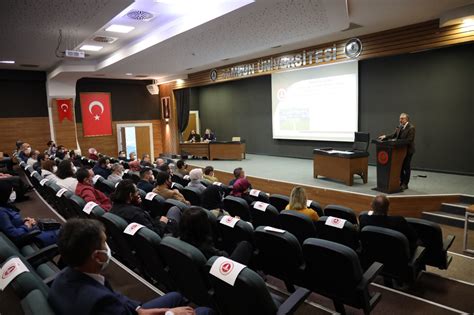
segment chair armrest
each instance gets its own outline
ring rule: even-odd
[[[280,315],[293,314],[297,309],[305,300],[311,292],[311,291],[308,290],[304,288],[298,288],[292,295],[288,297],[285,301],[279,308],[276,315]]]
[[[421,259],[424,255],[426,250],[426,248],[422,246],[417,246],[410,262],[409,263],[410,265],[414,265],[419,263]]]
[[[42,248],[36,252],[29,256],[25,257],[25,258],[30,264],[36,268],[37,266],[46,262],[50,261],[59,254],[59,250],[57,245],[55,244]]]
[[[15,245],[19,248],[30,244],[33,242],[34,242],[35,237],[42,233],[41,232],[40,230],[33,230],[21,236],[14,240]]]
[[[448,235],[443,241],[443,251],[447,251],[451,246],[455,238],[455,236],[453,235]]]
[[[383,264],[378,262],[373,262],[371,266],[367,269],[365,273],[363,274],[362,279],[357,287],[359,290],[364,289],[368,286],[381,271],[383,268]]]
[[[52,287],[51,286],[54,280],[59,273],[56,273],[56,274],[45,279],[43,279],[43,283],[47,285],[48,287]]]

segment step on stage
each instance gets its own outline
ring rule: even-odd
[[[361,177],[354,175],[353,186],[348,186],[341,182],[321,177],[317,179],[313,178],[313,159],[288,158],[251,154],[247,154],[246,159],[241,161],[197,160],[188,160],[189,165],[198,167],[213,166],[217,177],[226,184],[232,177],[232,170],[237,167],[242,167],[253,186],[258,189],[271,193],[279,193],[288,195],[295,185],[303,185],[307,190],[308,198],[319,201],[323,205],[334,203],[350,207],[357,211],[369,210],[371,200],[378,192],[371,189],[377,186],[376,170],[375,166],[369,166],[367,183],[365,185]],[[441,210],[441,203],[453,203],[470,202],[474,203],[474,176],[466,176],[423,171],[412,171],[408,190],[390,195],[391,205],[391,213],[405,216],[420,217],[424,211],[432,212]]]

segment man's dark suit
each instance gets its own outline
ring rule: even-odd
[[[407,149],[407,154],[404,159],[400,176],[400,184],[408,186],[410,180],[411,170],[411,161],[412,157],[415,152],[415,145],[414,141],[415,137],[415,126],[408,122],[405,128],[397,127],[394,133],[386,136],[387,139],[403,139],[409,141]]]
[[[407,237],[409,244],[411,253],[413,253],[417,246],[417,236],[416,232],[408,223],[404,217],[398,216],[376,215],[369,215],[361,215],[359,218],[360,229],[368,225],[381,227],[390,229],[395,230],[401,233]]]
[[[140,303],[113,291],[107,281],[103,285],[89,276],[77,270],[67,267],[54,279],[48,299],[51,306],[56,314],[80,315],[87,314],[136,314],[136,309]]]

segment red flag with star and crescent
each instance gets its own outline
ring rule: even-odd
[[[80,93],[81,113],[82,113],[83,133],[84,137],[101,136],[112,135],[112,121],[111,108],[110,93],[98,92],[88,92],[84,93]]]
[[[55,100],[57,107],[59,122],[62,122],[65,118],[71,121],[72,123],[73,119],[73,103],[72,99],[55,99]]]

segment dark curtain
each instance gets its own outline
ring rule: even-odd
[[[177,110],[178,125],[178,129],[180,133],[184,132],[188,124],[189,117],[190,101],[190,89],[188,88],[186,89],[175,90],[174,93],[176,102]]]

